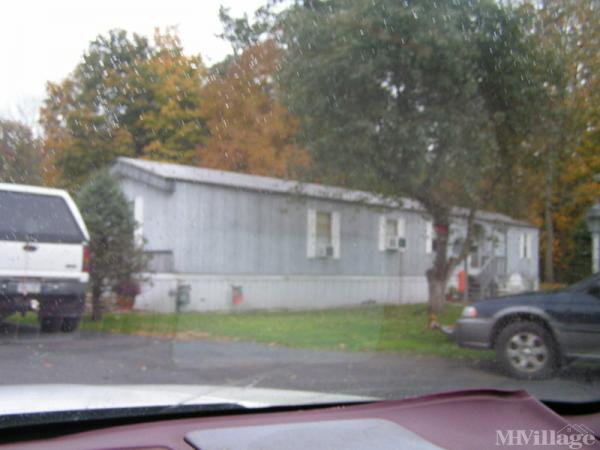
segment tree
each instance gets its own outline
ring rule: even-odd
[[[569,151],[568,158],[559,162],[561,170],[557,177],[557,182],[553,192],[553,199],[554,209],[552,218],[557,231],[557,238],[554,244],[555,256],[553,263],[557,268],[562,282],[573,282],[582,271],[582,263],[580,259],[590,255],[589,235],[586,239],[585,234],[582,230],[586,213],[593,204],[597,202],[600,197],[600,185],[595,179],[596,175],[600,173],[600,124],[590,121],[587,131],[578,139],[579,143],[573,150]]]
[[[185,56],[178,38],[173,32],[155,33],[153,45],[146,39],[135,34],[130,38],[125,31],[113,30],[106,36],[100,36],[91,43],[87,52],[72,74],[59,84],[48,83],[47,96],[41,110],[41,121],[44,131],[46,152],[49,157],[48,166],[54,166],[55,170],[49,171],[47,179],[49,183],[75,188],[81,184],[89,174],[113,161],[116,156],[136,156],[176,162],[192,163],[198,159],[198,149],[207,133],[200,113],[202,76],[205,71],[200,58]]]
[[[565,253],[566,265],[567,269],[564,273],[563,278],[564,282],[569,283],[574,283],[592,275],[592,253],[591,249],[592,241],[591,235],[587,225],[585,219],[581,219],[576,223],[575,228],[569,249]]]
[[[537,5],[538,20],[537,31],[541,36],[543,44],[560,55],[565,67],[563,83],[558,86],[556,100],[552,106],[556,120],[548,124],[543,131],[540,148],[546,156],[546,187],[544,198],[544,229],[543,240],[545,248],[544,263],[546,281],[552,281],[556,271],[560,281],[573,281],[573,273],[581,272],[574,253],[587,251],[580,247],[582,240],[579,225],[588,209],[600,194],[600,186],[593,181],[593,176],[600,171],[597,149],[600,144],[598,98],[600,82],[600,61],[597,50],[600,40],[600,12],[594,2],[579,0],[546,0]]]
[[[270,6],[266,6],[258,8],[253,16],[255,20],[251,23],[246,13],[240,18],[235,18],[230,15],[229,8],[221,6],[219,10],[219,17],[224,31],[218,36],[231,44],[234,54],[237,55],[245,50],[246,48],[254,46],[264,41],[272,30],[276,16],[271,10]]]
[[[298,128],[297,121],[277,98],[276,88],[273,77],[280,52],[273,40],[249,45],[224,63],[214,68],[203,91],[204,98],[202,113],[206,119],[210,136],[202,149],[201,166],[263,175],[285,177],[292,177],[308,167],[308,152],[298,146],[295,139]]]
[[[564,255],[560,249],[556,226],[556,190],[563,164],[576,145],[577,137],[575,122],[577,108],[573,108],[573,91],[577,83],[573,83],[573,57],[577,52],[577,35],[573,5],[579,0],[545,0],[540,2],[536,1],[524,2],[523,8],[528,8],[535,19],[530,32],[535,33],[543,47],[554,53],[562,65],[562,70],[554,72],[554,76],[548,84],[548,92],[551,99],[546,110],[539,116],[539,125],[531,143],[537,154],[529,168],[529,176],[535,180],[530,206],[532,220],[543,228],[541,235],[543,277],[546,282],[553,282],[555,277],[555,268],[557,259],[562,260]]]
[[[535,20],[530,31],[535,34],[544,48],[555,55],[561,66],[548,81],[549,105],[539,117],[539,126],[530,142],[536,154],[527,169],[529,182],[531,220],[543,228],[541,236],[543,275],[545,281],[552,282],[556,278],[564,282],[571,279],[570,273],[577,269],[569,265],[575,260],[572,256],[579,242],[577,225],[600,192],[592,177],[598,170],[598,161],[594,151],[597,147],[598,105],[600,62],[597,51],[600,40],[600,11],[595,3],[584,0],[525,1],[523,8],[529,8]]]
[[[179,38],[173,34],[161,34],[157,32],[154,37],[155,49],[145,68],[149,80],[148,93],[152,102],[149,108],[142,109],[137,117],[141,131],[141,136],[146,136],[144,144],[136,154],[150,159],[163,160],[188,164],[196,164],[201,160],[199,153],[208,133],[202,111],[203,96],[202,87],[205,71],[200,57],[188,57],[184,55]]]
[[[0,119],[0,182],[11,183],[32,184],[36,185],[41,183],[41,162],[42,158],[40,145],[38,140],[34,137],[30,128],[22,123],[16,121]]]
[[[476,211],[491,204],[500,181],[506,180],[524,148],[522,144],[529,133],[537,111],[545,105],[544,81],[535,66],[540,61],[535,41],[523,33],[529,18],[491,1],[461,2],[430,2],[425,0],[412,2],[353,0],[349,1],[308,2],[292,7],[282,13],[279,31],[284,54],[279,75],[290,110],[301,120],[302,136],[317,163],[343,168],[357,176],[356,183],[387,196],[398,199],[408,196],[418,200],[432,220],[437,234],[437,249],[432,267],[427,272],[430,312],[437,315],[443,306],[447,281],[457,264],[468,255],[473,237]],[[457,220],[466,220],[468,232],[457,255],[448,255],[451,225]],[[467,212],[457,219],[455,206],[465,207]]]
[[[92,176],[85,184],[76,196],[76,200],[90,234],[90,257],[91,261],[90,278],[90,287],[92,295],[93,320],[99,320],[102,315],[101,294],[107,290],[113,290],[118,285],[128,281],[134,273],[144,272],[147,261],[134,237],[134,233],[136,226],[131,209],[116,180],[105,170],[101,170]]]

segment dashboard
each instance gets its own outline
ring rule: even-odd
[[[600,414],[591,414],[563,417],[524,391],[473,390],[439,394],[396,401],[387,401],[345,406],[297,408],[286,411],[268,412],[250,410],[246,413],[145,421],[133,424],[108,426],[82,432],[67,424],[56,424],[53,437],[38,435],[0,445],[0,449],[89,450],[234,450],[365,449],[404,449],[427,450],[444,448],[461,450],[495,448],[506,445],[518,447],[569,448],[558,444],[579,441],[585,449],[600,447],[598,434],[593,430],[600,430]]]

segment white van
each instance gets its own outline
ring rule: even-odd
[[[83,312],[85,292],[89,276],[89,234],[77,207],[67,192],[62,190],[22,185],[0,183],[0,319],[17,312],[38,311],[42,331],[53,332],[61,330],[68,332],[76,328]]]

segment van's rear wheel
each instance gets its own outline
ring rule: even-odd
[[[40,317],[40,328],[42,332],[47,333],[55,333],[60,331],[63,323],[63,318],[61,317],[49,316],[51,317]]]
[[[80,321],[80,317],[66,317],[61,320],[63,321],[62,322],[61,331],[67,333],[75,331],[78,327]]]

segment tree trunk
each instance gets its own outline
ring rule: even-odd
[[[432,328],[438,325],[438,316],[443,310],[445,299],[446,287],[449,275],[453,267],[452,262],[448,260],[447,256],[450,223],[449,218],[449,213],[444,210],[435,210],[432,212],[436,243],[434,260],[432,268],[428,270],[426,274],[427,278],[429,295],[429,327]]]
[[[101,291],[100,286],[94,286],[92,289],[92,321],[98,321],[102,319],[102,312]]]
[[[544,200],[545,243],[544,264],[544,280],[549,283],[554,282],[553,251],[554,239],[554,230],[552,210],[552,199],[554,180],[554,153],[551,145],[547,152],[547,161]]]
[[[429,270],[427,273],[427,278],[429,294],[429,303],[430,325],[432,321],[437,321],[437,316],[442,313],[445,300],[445,296],[447,281],[446,279],[439,279],[434,276],[433,270]]]
[[[455,267],[467,258],[470,251],[474,231],[473,230],[476,210],[471,208],[467,220],[467,231],[460,254],[457,256],[448,257],[448,246],[450,238],[450,213],[449,209],[441,207],[431,207],[427,208],[433,219],[436,240],[437,242],[433,265],[426,273],[429,295],[429,328],[435,328],[439,326],[438,319],[438,315],[442,312],[446,299],[446,289],[448,281]]]

